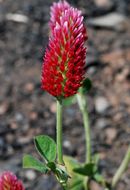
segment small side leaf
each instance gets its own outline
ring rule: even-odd
[[[23,160],[23,168],[34,169],[43,173],[47,173],[49,169],[48,169],[46,165],[42,163],[38,160],[32,156],[30,155],[24,155]]]
[[[83,189],[83,186],[84,176],[74,172],[73,169],[81,166],[79,162],[73,158],[68,156],[64,156],[64,158],[63,156],[64,160],[67,171],[69,174],[71,178],[69,178],[67,183],[68,187],[69,190],[78,190]]]
[[[39,135],[41,136],[36,136],[34,140],[35,142],[36,147],[38,151],[44,158],[47,162],[51,162],[55,161],[56,157],[56,145],[55,141],[51,138],[47,136],[43,135]]]
[[[88,78],[86,78],[83,82],[83,84],[81,88],[79,90],[83,91],[82,92],[82,93],[86,93],[89,92],[90,88],[91,90],[92,84],[92,83],[90,79]]]
[[[93,177],[95,181],[99,183],[104,185],[105,183],[105,179],[104,178],[101,174],[97,173],[96,173]]]
[[[73,171],[79,174],[91,177],[96,173],[97,169],[97,168],[94,163],[91,163],[87,164],[83,166],[78,168],[74,168]]]
[[[93,162],[94,162],[96,166],[98,166],[100,159],[100,158],[99,154],[95,154],[94,156],[93,154]]]
[[[64,106],[70,106],[72,104],[76,103],[76,95],[72,96],[71,96],[67,98],[63,99],[62,103],[63,103]]]

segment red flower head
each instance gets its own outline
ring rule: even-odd
[[[54,3],[51,9],[51,19],[50,23],[51,33],[49,40],[49,44],[45,54],[43,66],[42,71],[42,89],[44,89],[54,96],[58,98],[63,98],[71,96],[76,94],[83,81],[85,72],[84,69],[86,53],[86,49],[84,45],[87,38],[86,31],[83,22],[83,16],[81,16],[81,12],[75,8],[71,7],[67,2],[63,1],[64,2]]]
[[[8,171],[6,172],[4,172],[0,177],[0,190],[25,190],[23,186],[21,181],[18,180],[16,176],[12,173]]]

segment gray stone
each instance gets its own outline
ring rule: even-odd
[[[63,146],[66,148],[72,147],[71,146],[71,145],[70,141],[66,140],[63,142]]]
[[[106,128],[109,124],[108,120],[103,118],[101,118],[97,120],[96,125],[98,129],[102,129]]]
[[[16,13],[16,14],[9,13],[6,15],[6,19],[10,21],[21,23],[26,23],[30,20],[29,19],[27,16],[20,14]]]
[[[24,119],[23,115],[20,113],[16,113],[15,118],[17,122],[22,122]]]
[[[35,171],[31,170],[26,170],[25,173],[25,177],[29,180],[31,181],[35,179],[36,177],[36,175]]]
[[[123,15],[115,12],[113,13],[112,13],[102,16],[94,18],[92,18],[88,19],[88,22],[86,22],[90,25],[97,27],[110,28],[117,29],[121,27],[126,19],[127,18]]]
[[[114,2],[110,0],[94,0],[94,2],[98,9],[99,8],[103,8],[107,10],[111,10],[114,5]]]
[[[97,97],[95,101],[95,108],[97,112],[101,114],[105,112],[109,106],[109,102],[108,101],[105,97]]]

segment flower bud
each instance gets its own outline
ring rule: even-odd
[[[4,172],[0,177],[0,190],[25,190],[23,186],[21,181],[17,179],[17,178],[12,172],[8,171]]]

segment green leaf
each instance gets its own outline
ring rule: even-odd
[[[48,136],[42,135],[38,136],[36,136],[34,140],[35,142],[36,147],[41,156],[45,157],[44,158],[47,162],[51,162],[55,161],[56,157],[56,144],[53,139]]]
[[[77,167],[79,167],[82,165],[78,162],[76,161],[78,160],[72,159],[74,158],[67,156],[65,156],[63,157],[67,171],[69,174],[71,178],[69,178],[67,183],[68,187],[68,189],[73,190],[78,190],[83,188],[83,186],[84,176],[83,176],[79,174],[74,172],[73,169]]]
[[[76,175],[73,170],[73,169],[81,166],[81,164],[75,159],[69,156],[65,156],[64,154],[63,159],[65,163],[65,165],[69,174],[70,174],[70,177],[72,175]]]
[[[23,160],[23,167],[26,168],[34,169],[43,173],[47,173],[48,171],[48,169],[46,165],[42,163],[38,160],[32,156],[30,155],[24,155]]]
[[[88,78],[86,78],[83,82],[83,84],[81,88],[79,89],[82,93],[86,93],[89,92],[89,91],[92,87],[92,83],[90,79]]]
[[[79,174],[91,177],[96,173],[97,169],[96,165],[93,163],[88,163],[90,164],[86,164],[83,166],[78,168],[74,168],[73,171]]]
[[[71,188],[70,186],[70,190],[80,190],[84,188],[84,185],[83,182],[84,184],[83,180],[78,180],[77,183],[75,183]]]
[[[96,182],[103,184],[105,183],[105,179],[104,178],[101,174],[97,173],[93,176],[93,177]]]
[[[71,96],[62,100],[62,102],[64,106],[70,106],[72,104],[76,103],[76,95],[72,96]]]
[[[94,162],[97,167],[100,160],[100,158],[99,154],[95,154],[94,156],[93,154],[93,162]]]

